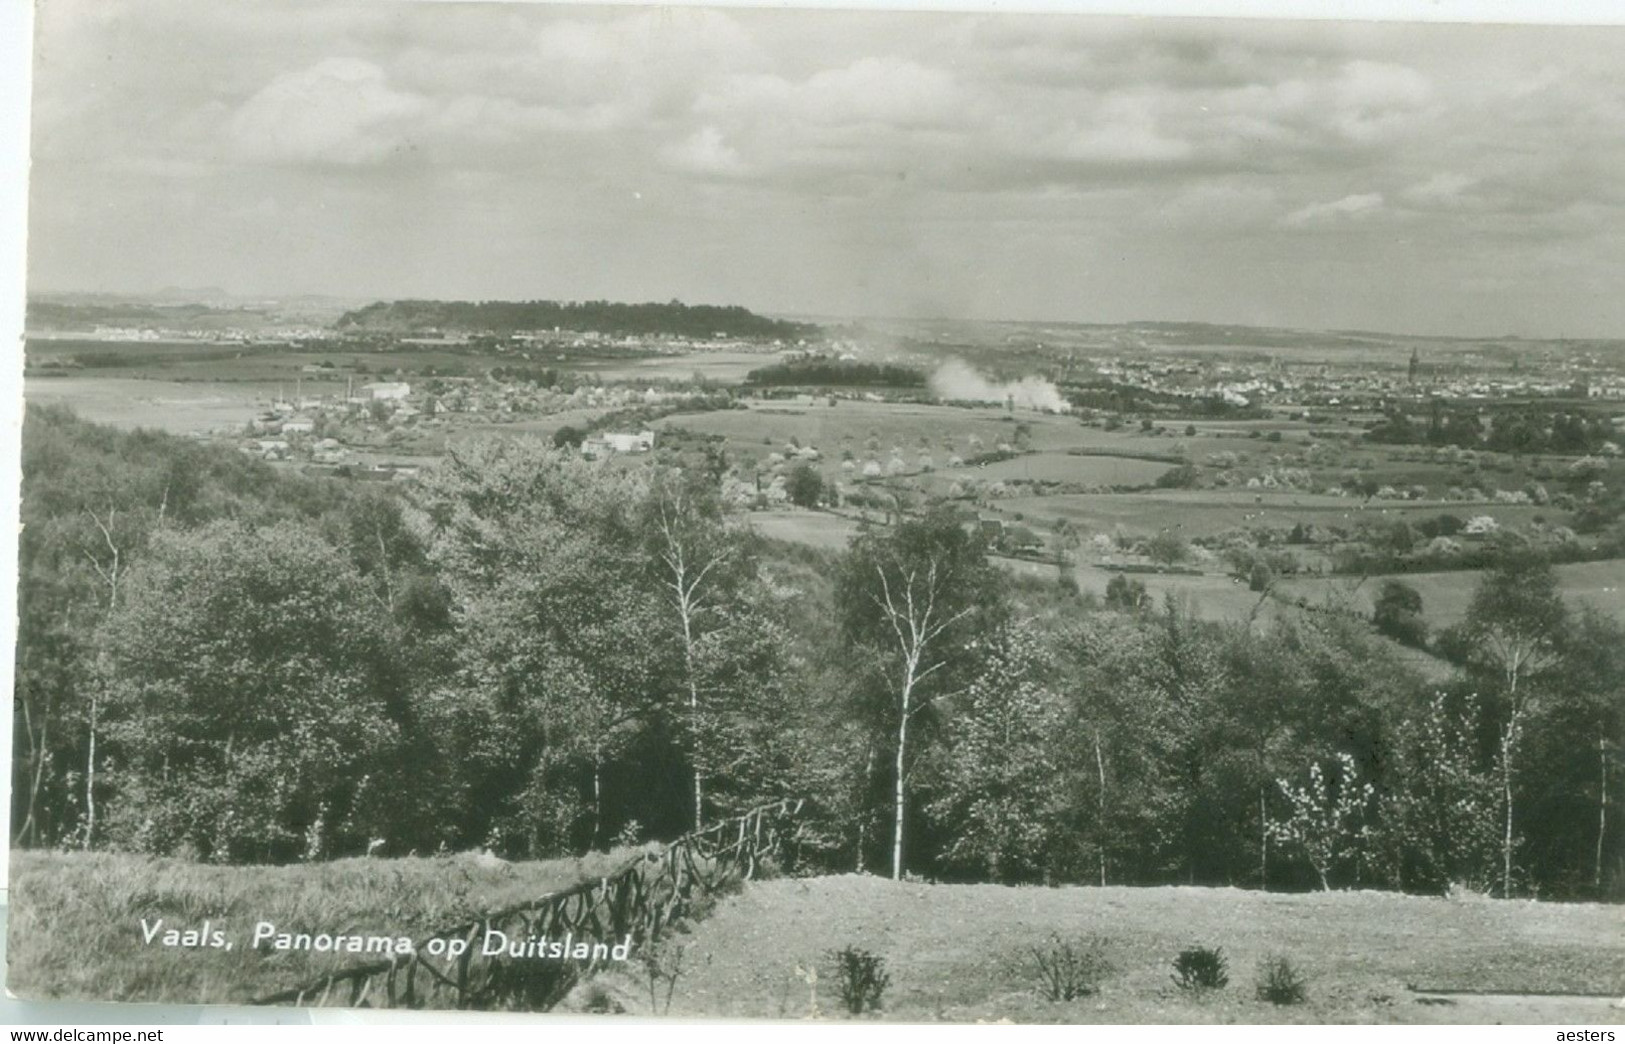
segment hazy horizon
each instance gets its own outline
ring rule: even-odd
[[[1625,186],[1625,69],[1615,60],[1625,29],[1110,18],[1093,16],[339,2],[217,6],[193,0],[58,0],[37,14],[29,292],[159,294],[162,287],[217,286],[241,297],[627,300],[738,304],[765,314],[1052,323],[1196,322],[1453,337],[1625,338]]]

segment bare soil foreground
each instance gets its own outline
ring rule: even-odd
[[[883,957],[890,981],[882,999],[882,1017],[904,1020],[1154,1023],[1264,1022],[1619,1023],[1625,1015],[1615,1004],[1625,995],[1625,909],[1599,905],[1457,900],[1368,892],[1281,894],[1210,888],[1012,888],[989,885],[929,885],[855,876],[758,882],[722,904],[688,939],[670,1014],[792,1018],[807,1016],[813,991],[797,969],[818,968],[816,1006],[822,1017],[843,1018],[832,951],[852,945]],[[1097,994],[1063,1003],[1041,997],[1033,947],[1047,948],[1052,932],[1064,940],[1101,939],[1112,970],[1102,980]],[[1182,949],[1196,946],[1221,947],[1230,967],[1228,987],[1190,996],[1173,984],[1172,960]],[[1305,1004],[1279,1007],[1256,998],[1256,964],[1267,954],[1285,955],[1308,978]]]

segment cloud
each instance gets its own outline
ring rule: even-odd
[[[245,159],[272,164],[329,164],[353,166],[376,163],[407,145],[414,121],[429,109],[423,98],[391,88],[380,66],[359,58],[330,58],[304,69],[278,76],[245,102],[230,120],[229,133]]]
[[[1109,97],[1097,106],[1090,126],[1068,137],[1058,152],[1064,159],[1090,163],[1162,163],[1183,160],[1192,156],[1196,149],[1190,141],[1168,135],[1160,128],[1154,100],[1143,95]]]
[[[662,157],[669,166],[696,174],[732,177],[746,173],[747,169],[736,150],[726,144],[721,133],[716,127],[708,125],[696,131],[686,139],[662,150]]]
[[[1478,184],[1479,178],[1454,173],[1441,172],[1404,190],[1402,200],[1411,206],[1426,209],[1456,209],[1475,202],[1466,191]]]
[[[1365,193],[1345,196],[1334,201],[1310,204],[1287,215],[1283,220],[1286,225],[1297,227],[1332,224],[1367,218],[1381,210],[1385,200],[1381,193]]]
[[[1307,22],[879,12],[274,0],[244,6],[196,0],[51,0],[38,17],[31,264],[62,285],[171,267],[270,288],[281,278],[495,292],[664,295],[686,291],[735,300],[756,287],[764,305],[891,308],[919,298],[944,314],[1195,314],[1204,310],[1283,320],[1322,308],[1342,324],[1395,307],[1393,293],[1321,295],[1329,274],[1357,269],[1371,286],[1405,271],[1413,315],[1444,311],[1477,269],[1520,274],[1521,295],[1459,305],[1435,326],[1469,315],[1554,314],[1625,315],[1612,294],[1581,300],[1571,271],[1560,281],[1536,269],[1537,252],[1618,280],[1625,232],[1625,80],[1616,31]],[[221,214],[242,251],[190,229],[192,212]],[[1402,220],[1413,234],[1401,244],[1364,233]]]
[[[838,67],[820,70],[799,81],[773,74],[733,75],[697,98],[693,109],[700,115],[744,122],[772,121],[817,128],[875,125],[897,128],[948,126],[963,120],[965,99],[959,92],[951,75],[944,70],[897,58],[872,56]]]

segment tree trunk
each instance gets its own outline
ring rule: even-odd
[[[910,670],[902,689],[895,768],[896,773],[894,795],[894,831],[892,861],[892,878],[900,881],[902,872],[904,825],[906,807],[905,786],[905,760],[908,722],[911,709],[912,670]]]
[[[88,753],[87,752],[85,794],[87,815],[84,846],[87,850],[92,847],[96,822],[96,809],[94,792],[96,771],[96,749],[99,701],[98,694],[92,693],[89,718]]]
[[[693,654],[694,644],[691,620],[692,615],[686,606],[680,609],[684,640],[685,670],[689,692],[689,703],[693,769],[693,828],[696,832],[703,829],[704,778],[701,766],[699,701]]]
[[[1096,727],[1094,739],[1094,749],[1099,786],[1098,805],[1099,831],[1099,877],[1101,887],[1107,886],[1107,807],[1106,786],[1100,730]]]
[[[1594,884],[1600,899],[1603,880],[1604,845],[1607,826],[1607,812],[1609,801],[1606,737],[1599,735],[1598,746],[1600,766],[1600,787],[1599,814],[1594,869]]]
[[[30,701],[26,694],[27,688],[19,685],[17,698],[23,712],[25,734],[29,742],[32,770],[26,815],[14,838],[15,843],[36,841],[38,832],[36,814],[39,796],[42,786],[48,739],[50,701],[47,697],[46,715],[36,739]]]
[[[871,740],[867,750],[860,801],[857,838],[856,873],[863,874],[866,870],[866,852],[870,814],[870,798],[876,751],[876,744]]]
[[[1504,899],[1511,899],[1512,858],[1514,843],[1514,817],[1512,781],[1512,759],[1519,721],[1519,706],[1517,700],[1518,667],[1516,661],[1508,670],[1508,719],[1502,738],[1502,778],[1505,813],[1504,819],[1502,893]]]
[[[592,775],[593,801],[593,825],[590,848],[595,851],[600,850],[600,842],[602,827],[602,798],[601,794],[602,780],[602,762],[600,749],[595,746],[594,751]]]
[[[1267,864],[1268,822],[1265,787],[1260,783],[1259,792],[1260,832],[1260,887],[1262,891],[1267,891]]]
[[[1512,751],[1514,740],[1515,719],[1510,721],[1502,738],[1502,771],[1503,797],[1505,813],[1504,817],[1502,898],[1511,898],[1512,857],[1514,841],[1513,795],[1512,786]]]

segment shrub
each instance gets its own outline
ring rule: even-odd
[[[1097,992],[1100,981],[1113,969],[1104,955],[1104,942],[1096,937],[1079,943],[1064,940],[1052,933],[1047,947],[1033,947],[1032,953],[1036,963],[1040,992],[1050,1001],[1070,1001]]]
[[[1192,947],[1181,952],[1174,960],[1174,981],[1179,988],[1189,991],[1201,991],[1224,988],[1228,983],[1227,961],[1222,952],[1222,948]]]
[[[849,946],[831,954],[836,963],[838,992],[847,1010],[854,1015],[879,1009],[884,991],[889,984],[889,976],[884,969],[884,958],[862,949]]]
[[[1260,961],[1256,989],[1257,999],[1279,1005],[1293,1005],[1303,1003],[1307,995],[1307,979],[1284,955],[1270,955]]]
[[[1192,488],[1196,486],[1199,478],[1199,474],[1196,468],[1189,464],[1183,464],[1170,469],[1157,478],[1155,485],[1159,488]]]

